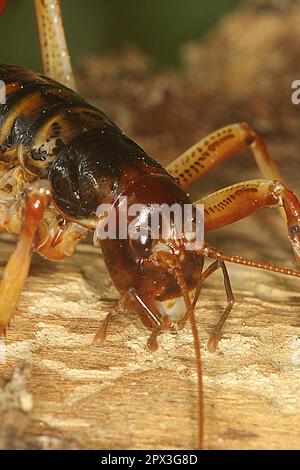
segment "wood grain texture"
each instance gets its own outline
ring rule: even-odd
[[[108,339],[101,348],[92,345],[92,340],[107,312],[117,297],[108,277],[101,255],[96,248],[82,245],[74,256],[58,264],[45,261],[38,256],[34,257],[31,272],[10,329],[5,340],[6,361],[0,365],[2,383],[11,376],[16,365],[22,362],[29,368],[27,391],[32,394],[33,407],[24,430],[23,446],[26,441],[28,447],[102,449],[189,449],[197,446],[196,393],[196,376],[191,333],[189,325],[176,336],[165,334],[160,339],[160,349],[153,355],[145,349],[148,333],[136,317],[118,316],[111,326]],[[299,284],[296,280],[237,266],[230,266],[229,271],[237,302],[227,323],[217,354],[211,354],[204,349],[208,334],[224,306],[225,298],[221,275],[217,274],[208,281],[197,309],[197,323],[203,343],[202,351],[204,368],[205,406],[205,446],[211,449],[260,449],[299,448],[300,424],[300,393]],[[276,246],[278,260],[282,263],[291,257],[279,215],[267,213],[267,217],[254,217],[249,221],[240,223],[216,235],[214,242],[222,241],[223,247],[231,243],[233,251],[242,249],[257,259],[269,255]],[[3,240],[0,245],[1,269],[14,246],[11,241]],[[261,240],[255,238],[266,221],[270,224],[272,243],[268,245],[268,229]]]
[[[35,255],[30,274],[6,339],[0,345],[0,362],[5,351],[0,370],[0,448],[162,449],[194,449],[197,444],[197,393],[193,342],[189,324],[176,336],[166,334],[159,337],[160,349],[153,355],[145,347],[149,332],[133,316],[117,316],[111,325],[108,338],[101,348],[92,345],[93,337],[117,297],[98,249],[82,244],[75,255],[59,263],[50,263]],[[276,10],[272,13],[253,12],[248,19],[244,8],[217,31],[201,45],[194,46],[201,51],[186,66],[187,83],[182,79],[183,69],[179,74],[160,72],[150,75],[140,56],[130,55],[88,58],[79,80],[84,95],[102,108],[143,147],[162,162],[171,161],[205,134],[230,123],[245,120],[256,130],[268,134],[266,141],[291,189],[299,193],[300,155],[299,142],[299,107],[292,106],[290,99],[290,83],[299,76],[299,35],[295,23],[298,17],[291,11],[290,22]],[[221,272],[208,279],[196,309],[197,323],[202,341],[205,399],[205,447],[211,449],[298,449],[300,445],[300,307],[299,280],[232,264],[228,268],[236,300],[216,354],[208,354],[205,347],[208,335],[226,304]],[[269,210],[207,236],[207,241],[228,252],[291,267],[293,259],[281,218],[275,211]],[[227,162],[190,190],[193,199],[230,184],[260,176],[246,153]],[[0,276],[15,242],[3,236],[0,242]],[[24,409],[24,394],[32,400],[32,405]],[[213,84],[213,91],[205,92],[205,84]],[[230,86],[229,92],[223,87],[226,80]],[[257,14],[261,33],[257,34]]]

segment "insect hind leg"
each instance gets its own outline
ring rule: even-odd
[[[195,144],[167,166],[167,171],[176,178],[182,187],[186,188],[201,178],[225,160],[246,149],[249,148],[263,177],[269,179],[274,179],[284,181],[262,138],[245,123],[237,123],[222,128],[212,133]]]
[[[261,180],[263,179],[243,182],[222,189],[196,202],[204,204],[205,226],[205,232],[218,229],[249,216],[258,211],[268,208],[281,208],[286,222],[288,235],[296,259],[300,264],[300,204],[295,194],[283,185],[280,181],[272,180]]]
[[[43,69],[43,73],[53,79],[75,90],[76,88],[71,62],[65,37],[60,4],[60,0],[34,0],[37,22],[41,55]]]

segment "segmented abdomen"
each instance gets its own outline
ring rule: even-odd
[[[50,179],[53,189],[53,199],[57,207],[63,215],[86,226],[93,227],[93,221],[98,205],[103,202],[112,202],[127,185],[147,173],[166,173],[162,166],[130,139],[101,111],[88,103],[76,93],[55,81],[24,68],[0,64],[0,79],[6,84],[6,104],[0,104],[0,167],[8,169],[20,162],[24,169],[38,177]]]
[[[9,160],[15,153],[12,149],[18,149],[18,158],[26,169],[41,177],[46,177],[50,165],[64,145],[68,144],[73,138],[90,129],[97,128],[111,124],[108,118],[99,110],[90,105],[86,101],[73,91],[48,78],[42,76],[21,67],[0,65],[0,79],[5,83],[6,91],[6,104],[0,105],[0,152],[2,161]]]

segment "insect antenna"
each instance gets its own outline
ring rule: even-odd
[[[178,263],[173,272],[183,297],[187,311],[186,316],[189,320],[191,325],[194,343],[195,355],[197,371],[198,385],[198,439],[199,449],[202,450],[204,441],[204,399],[203,376],[201,353],[201,341],[198,332],[196,324],[194,310],[183,274],[181,267]]]
[[[300,278],[300,271],[295,270],[281,267],[268,263],[255,261],[239,256],[234,255],[230,255],[221,251],[219,251],[213,247],[205,243],[204,249],[202,251],[203,255],[215,259],[220,259],[227,262],[238,264],[245,266],[266,270],[293,277],[297,277]]]

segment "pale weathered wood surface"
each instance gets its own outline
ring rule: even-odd
[[[153,355],[145,349],[148,333],[137,318],[120,316],[114,320],[107,340],[101,349],[92,345],[93,337],[117,296],[111,284],[98,249],[83,245],[74,256],[57,264],[34,257],[31,272],[7,337],[0,346],[0,448],[160,449],[175,448],[195,448],[197,444],[196,395],[196,378],[192,337],[189,325],[175,337],[167,334],[160,337],[160,349]],[[282,21],[277,10],[257,13],[263,38],[255,33],[256,13],[249,17],[244,11],[228,21],[213,42],[204,43],[186,73],[192,81],[193,90],[174,75],[162,74],[149,78],[139,57],[96,58],[88,62],[81,77],[84,94],[102,107],[145,148],[163,161],[176,156],[206,132],[234,121],[246,119],[257,129],[271,134],[267,141],[291,188],[299,192],[300,154],[298,141],[299,129],[299,109],[290,103],[290,82],[299,77],[292,65],[297,67],[299,47],[292,36],[298,34],[287,20]],[[207,337],[226,303],[221,274],[217,273],[208,280],[197,308],[197,321],[202,341],[205,396],[205,447],[211,449],[298,449],[300,445],[300,281],[231,264],[229,272],[237,302],[227,323],[217,353],[209,354],[205,348]],[[287,266],[292,266],[292,257],[282,220],[275,212],[267,211],[208,237],[208,241],[230,252]],[[193,189],[194,196],[258,175],[249,156],[240,156],[225,164]],[[0,242],[0,262],[1,272],[14,246],[13,242],[6,239]],[[202,91],[212,81],[205,73],[209,68],[204,60],[211,61],[213,78],[221,78],[209,96]],[[235,58],[235,46],[242,60],[237,63],[225,59],[223,44],[228,44],[229,53]],[[222,80],[232,84],[232,67],[236,71],[235,78],[243,77],[231,92],[225,89]],[[250,84],[244,82],[249,73],[239,74],[245,63],[254,67]],[[222,68],[224,61],[231,66],[227,75],[215,71],[214,64]],[[273,87],[273,54],[276,49],[276,80]],[[254,27],[241,27],[241,19]],[[253,30],[253,42],[248,38]],[[281,49],[282,38],[287,38]]]
[[[196,412],[196,378],[191,333],[189,325],[175,337],[167,334],[161,337],[159,351],[153,355],[144,348],[148,333],[137,319],[125,317],[115,319],[106,342],[101,349],[92,345],[92,339],[116,295],[111,285],[98,250],[84,246],[76,255],[58,264],[47,262],[36,256],[18,310],[5,341],[6,362],[0,365],[2,383],[12,375],[15,366],[21,362],[27,365],[28,382],[26,390],[32,394],[33,409],[26,412],[26,422],[20,439],[19,426],[10,428],[10,440],[4,440],[5,446],[57,448],[107,448],[132,449],[195,448],[197,431]],[[300,432],[300,395],[299,281],[230,265],[230,275],[237,301],[234,311],[226,326],[218,352],[212,355],[202,348],[204,368],[206,428],[205,440],[207,448],[215,449],[274,448],[298,448]],[[204,343],[224,304],[224,294],[221,276],[216,274],[208,283],[197,309],[198,326]],[[258,239],[257,232],[265,218],[255,217],[250,224],[238,224],[222,237],[223,247],[235,240],[235,249],[244,247],[245,252],[257,254],[256,258],[271,250]],[[290,256],[282,235],[274,236],[273,247],[282,261]],[[7,241],[1,241],[1,269],[14,245]],[[275,234],[282,232],[280,216],[267,216]],[[8,435],[3,428],[8,421],[1,419],[2,435]],[[0,411],[7,410],[0,394]]]

